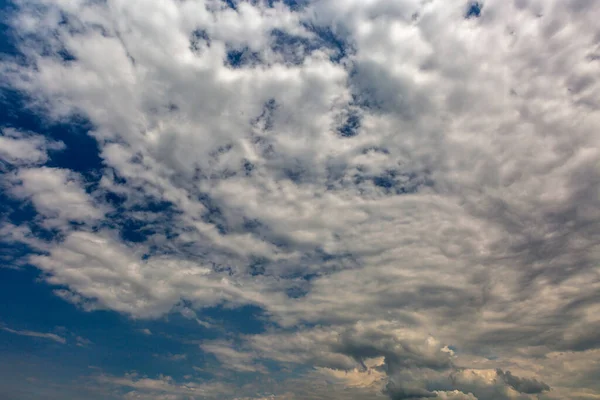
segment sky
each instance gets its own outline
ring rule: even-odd
[[[600,400],[600,1],[585,0],[0,0],[0,398],[8,400],[211,400],[442,400]]]

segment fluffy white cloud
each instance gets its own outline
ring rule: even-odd
[[[61,227],[69,222],[92,223],[101,219],[104,215],[103,207],[95,204],[82,186],[83,182],[80,176],[71,170],[45,167],[38,168],[21,168],[9,177],[11,187],[8,192],[14,196],[31,202],[39,213],[45,218],[45,222],[48,227]]]
[[[74,171],[23,167],[11,173],[11,193],[32,202],[49,226],[66,226],[70,220],[84,226],[65,228],[64,238],[30,261],[48,274],[49,282],[69,287],[57,294],[93,309],[100,306],[143,318],[165,315],[184,298],[196,309],[222,303],[259,305],[278,327],[267,333],[241,337],[242,344],[208,343],[201,345],[229,369],[250,371],[262,359],[317,368],[320,374],[360,383],[385,373],[386,392],[393,398],[531,398],[536,381],[541,395],[567,399],[572,388],[591,395],[600,390],[585,373],[586,352],[598,350],[600,270],[600,153],[598,149],[600,114],[599,58],[597,21],[600,5],[593,1],[489,0],[481,4],[481,16],[466,18],[471,1],[317,1],[295,11],[280,2],[239,2],[235,11],[218,1],[26,1],[15,19],[30,66],[3,61],[0,68],[12,86],[27,93],[50,117],[66,118],[75,113],[89,117],[106,166],[97,191],[122,196],[124,215],[107,217],[110,207],[83,189],[85,183]],[[43,163],[42,144],[8,141],[3,159]],[[120,224],[131,219],[153,229],[143,243],[129,243]],[[352,385],[360,397],[381,392],[381,388],[336,380],[332,396],[347,396]],[[309,373],[294,399],[327,392]],[[560,371],[548,371],[549,360],[563,353]],[[383,367],[366,367],[366,360],[384,356]],[[169,205],[157,212],[148,205],[160,202]],[[90,232],[102,222],[105,229]]]
[[[61,290],[57,293],[66,299],[81,304],[90,309],[101,308],[108,308],[139,317],[157,317],[167,312],[184,297],[204,306],[215,305],[224,300],[241,304],[256,302],[260,303],[263,296],[258,291],[260,285],[256,284],[256,292],[249,287],[245,290],[241,285],[202,265],[194,262],[161,256],[142,258],[147,250],[146,246],[128,246],[121,243],[108,232],[102,233],[92,233],[80,231],[69,234],[61,244],[50,250],[49,254],[32,256],[30,261],[48,274],[49,283],[68,286],[71,291]]]
[[[42,136],[29,133],[23,133],[11,128],[2,129],[2,134],[0,137],[0,159],[7,163],[19,166],[24,165],[40,164],[46,162],[48,158],[47,150],[62,150],[65,145],[61,142],[57,142],[49,140]],[[0,166],[3,170],[5,166]]]

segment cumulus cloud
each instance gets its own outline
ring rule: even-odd
[[[543,382],[534,379],[520,378],[515,376],[509,371],[504,372],[500,369],[496,371],[498,376],[499,377],[504,380],[505,383],[510,386],[515,390],[522,393],[530,394],[534,394],[539,393],[550,390],[549,386]]]
[[[90,122],[103,164],[93,185],[75,171],[44,166],[47,150],[61,147],[35,135],[3,131],[0,155],[11,167],[5,187],[14,198],[32,203],[42,223],[62,234],[44,245],[44,253],[29,258],[62,297],[87,309],[107,308],[137,318],[155,318],[182,309],[193,311],[220,304],[260,306],[272,326],[268,332],[200,345],[227,369],[258,373],[267,361],[309,368],[294,396],[309,399],[311,391],[329,396],[372,396],[385,391],[391,398],[526,399],[539,395],[568,399],[570,390],[600,393],[587,374],[590,354],[597,351],[600,308],[600,154],[598,143],[600,97],[597,17],[600,5],[590,1],[396,1],[322,0],[295,7],[286,2],[240,1],[233,8],[218,0],[143,2],[112,0],[106,2],[21,0],[11,23],[19,35],[24,60],[2,59],[2,84],[29,96],[37,111],[58,121],[84,115]],[[117,381],[133,389],[128,397],[143,396],[148,385],[173,386],[170,382],[134,378]],[[359,383],[370,370],[375,385],[352,385],[338,377],[350,374]],[[324,375],[332,378],[335,391],[319,386]],[[10,239],[33,242],[29,232]],[[159,395],[189,395],[185,388]],[[368,367],[369,360],[381,358],[382,365]],[[558,357],[559,372],[548,367]],[[140,226],[134,241],[130,225]]]
[[[326,376],[334,378],[335,381],[347,387],[355,388],[362,387],[366,388],[380,386],[381,382],[385,380],[385,373],[376,368],[365,368],[361,369],[357,368],[348,371],[328,368],[318,368],[317,370]]]
[[[422,388],[418,388],[398,387],[392,384],[388,384],[386,388],[386,392],[389,396],[391,400],[417,399],[434,398],[438,396],[434,393],[429,391]]]
[[[41,167],[39,168],[20,168],[8,177],[9,193],[16,198],[31,202],[43,219],[43,223],[50,228],[60,228],[72,222],[93,224],[104,216],[105,211],[101,205],[96,205],[84,189],[82,178],[76,173],[70,170],[55,168]]]
[[[0,158],[3,162],[17,166],[42,164],[48,160],[48,156],[47,152],[51,150],[61,150],[65,148],[64,143],[50,140],[43,136],[25,132],[21,132],[12,128],[4,128],[0,137]]]
[[[170,258],[165,256],[143,257],[148,250],[145,246],[128,246],[119,242],[110,231],[99,233],[78,231],[70,233],[60,245],[50,250],[49,254],[32,256],[31,261],[47,274],[49,283],[68,286],[71,291],[61,290],[61,296],[76,303],[81,303],[90,309],[107,308],[141,317],[157,317],[169,311],[181,298],[183,292],[188,298],[203,305],[215,305],[225,299],[243,304],[254,301],[244,296],[256,297],[260,301],[260,294],[242,291],[239,286],[217,274],[209,268],[195,262]],[[163,284],[157,286],[160,280]]]
[[[454,391],[448,391],[444,392],[438,391],[435,392],[439,399],[445,399],[466,400],[477,400],[477,399],[474,395],[470,393],[466,394],[457,390],[452,390]]]

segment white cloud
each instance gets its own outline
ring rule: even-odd
[[[347,387],[371,387],[382,383],[386,377],[385,373],[372,369],[367,369],[365,372],[357,368],[349,371],[340,370],[328,368],[319,368],[318,370],[325,375],[333,378],[340,383]]]
[[[261,372],[265,373],[266,369],[261,365],[252,361],[257,357],[254,354],[235,350],[231,343],[220,341],[208,341],[201,344],[201,349],[205,352],[214,355],[222,365],[225,368],[240,372]]]
[[[102,206],[96,206],[94,202],[82,187],[82,179],[76,172],[65,169],[41,167],[39,168],[21,168],[9,177],[12,186],[9,190],[13,196],[32,202],[38,212],[46,218],[45,223],[50,227],[56,227],[63,226],[70,221],[77,222],[92,223],[102,218],[105,212]]]
[[[219,397],[230,392],[228,388],[222,384],[218,383],[210,383],[200,384],[193,382],[178,383],[172,378],[168,376],[160,376],[155,379],[139,375],[136,373],[131,373],[121,377],[102,375],[96,377],[99,383],[117,388],[128,388],[129,390],[124,396],[125,399],[172,399],[177,400],[182,399],[188,399],[194,396],[201,396],[205,398]]]
[[[6,327],[0,327],[0,329],[13,334],[24,336],[33,337],[51,340],[61,344],[65,344],[66,340],[65,338],[55,334],[51,333],[45,333],[32,331],[22,330],[16,330]]]
[[[187,354],[184,353],[180,354],[166,353],[168,354],[154,354],[155,357],[161,358],[161,357],[174,362],[182,361],[186,359],[187,359]]]
[[[193,262],[162,257],[141,259],[146,248],[129,246],[119,243],[109,233],[99,234],[84,232],[73,232],[60,244],[50,251],[50,255],[32,256],[32,262],[50,275],[49,283],[67,285],[71,290],[90,299],[97,299],[97,307],[112,309],[142,317],[158,316],[167,312],[179,301],[182,291],[188,293],[189,297],[207,304],[215,303],[228,296],[235,301],[240,290],[219,276],[215,276],[209,269]]]
[[[448,391],[444,392],[440,391],[436,391],[434,392],[437,396],[437,398],[442,399],[465,400],[477,400],[477,398],[471,393],[466,394],[457,390],[452,390],[454,391]]]
[[[94,343],[90,340],[86,338],[79,336],[78,336],[74,339],[76,339],[76,345],[80,347],[87,347],[93,344]]]
[[[31,67],[2,62],[2,71],[12,86],[29,94],[51,117],[67,119],[73,112],[91,119],[106,167],[98,190],[125,196],[123,218],[138,221],[156,232],[141,243],[127,243],[117,220],[108,221],[109,228],[89,232],[107,219],[108,207],[84,190],[86,182],[74,172],[43,167],[20,169],[11,174],[11,194],[31,201],[48,226],[66,227],[71,220],[84,226],[64,228],[64,238],[30,261],[49,275],[48,282],[69,287],[58,294],[89,308],[109,308],[138,318],[161,317],[185,298],[197,309],[222,303],[259,305],[278,327],[265,334],[243,336],[238,347],[219,342],[202,344],[227,368],[251,369],[259,359],[312,367],[363,383],[365,359],[385,356],[386,380],[404,379],[405,386],[396,385],[396,397],[415,394],[441,398],[528,398],[521,384],[494,383],[498,368],[551,386],[548,396],[563,396],[575,384],[594,394],[600,390],[581,369],[569,369],[597,347],[600,240],[600,153],[597,148],[600,96],[596,19],[600,9],[594,1],[485,1],[480,18],[465,19],[466,1],[318,1],[295,13],[281,3],[270,9],[265,2],[240,2],[237,12],[212,1],[137,2],[113,0],[106,4],[45,1],[47,13],[39,13],[35,1],[26,1],[15,26],[33,40],[24,42]],[[21,166],[44,162],[43,146],[30,137],[27,144],[12,142],[1,155]],[[275,46],[275,29],[297,39],[293,62]],[[246,51],[251,63],[234,68],[227,64],[227,49]],[[356,115],[351,138],[338,134],[347,115]],[[549,371],[546,362],[560,353],[568,354],[558,372]],[[169,203],[169,211],[145,211],[150,201]],[[65,48],[75,58],[69,62],[46,50]],[[319,380],[307,375],[304,384],[320,393]],[[68,14],[71,27],[57,23],[60,12]],[[327,43],[312,26],[338,39]],[[348,395],[344,382],[332,396]],[[449,375],[453,375],[464,386],[452,387]],[[130,383],[139,392],[144,380]]]
[[[64,144],[60,142],[51,141],[42,136],[28,133],[24,133],[11,128],[4,128],[0,137],[0,159],[6,162],[17,166],[24,165],[31,165],[40,164],[46,162],[48,158],[47,150],[60,150],[64,149]]]

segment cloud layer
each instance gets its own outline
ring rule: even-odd
[[[36,219],[3,232],[3,240],[31,246],[28,262],[40,269],[59,296],[88,310],[109,309],[136,318],[155,318],[183,309],[190,316],[206,307],[252,305],[264,310],[268,331],[201,343],[200,349],[215,356],[222,370],[265,375],[273,364],[292,370],[284,383],[221,392],[222,383],[178,383],[167,377],[102,377],[102,382],[129,389],[125,398],[180,398],[241,395],[276,399],[362,399],[385,395],[392,399],[592,399],[599,396],[600,302],[600,112],[600,32],[597,27],[600,5],[593,1],[442,1],[324,0],[312,2],[240,1],[22,0],[12,19],[22,56],[1,61],[2,85],[29,95],[30,107],[50,121],[90,120],[89,134],[97,142],[102,163],[92,175],[45,163],[66,145],[38,135],[4,128],[0,143],[4,189],[13,200],[34,206]]]

